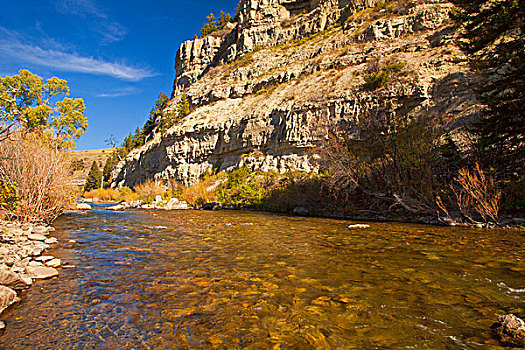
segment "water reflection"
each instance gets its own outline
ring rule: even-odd
[[[38,348],[78,349],[237,348],[263,349],[274,348],[310,349],[439,348],[495,349],[496,345],[487,332],[497,314],[512,312],[524,314],[525,294],[523,250],[524,236],[514,232],[442,228],[413,225],[372,223],[370,229],[347,231],[348,222],[325,219],[306,219],[261,213],[224,211],[216,212],[115,212],[98,210],[68,215],[57,221],[57,237],[62,243],[74,238],[78,244],[64,243],[51,253],[76,266],[76,270],[62,270],[60,278],[40,282],[28,292],[20,306],[4,316],[8,330],[0,339],[2,346],[9,349]]]

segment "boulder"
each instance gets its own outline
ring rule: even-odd
[[[525,321],[512,314],[508,314],[506,315],[498,316],[499,324],[496,324],[495,332],[500,341],[506,346],[517,347],[525,347]]]
[[[305,216],[309,214],[309,210],[307,208],[303,207],[295,207],[293,210],[293,214],[303,216]]]
[[[28,280],[24,277],[23,277],[17,273],[3,268],[0,268],[0,284],[15,290],[20,290],[28,288],[33,282]]]
[[[27,266],[26,269],[28,275],[33,279],[45,279],[57,276],[59,275],[59,273],[56,269],[51,267],[37,266]]]
[[[15,303],[17,299],[15,291],[5,286],[1,285],[0,286],[0,314],[6,309],[14,303]]]
[[[210,202],[212,203],[207,203],[203,204],[202,209],[205,210],[218,210],[222,209],[222,207],[221,203],[215,202]]]
[[[189,207],[188,203],[184,201],[180,201],[176,198],[171,198],[164,207],[165,210],[178,210],[189,209]]]
[[[76,208],[77,206],[77,210],[90,210],[92,209],[91,205],[84,203],[77,203]]]

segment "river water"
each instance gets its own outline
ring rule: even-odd
[[[499,347],[488,332],[497,315],[512,312],[525,317],[525,235],[515,231],[482,230],[388,223],[370,223],[370,229],[348,230],[349,221],[281,216],[267,213],[233,211],[113,212],[99,208],[90,212],[65,214],[54,224],[60,244],[48,252],[77,267],[73,270],[62,270],[59,278],[37,282],[23,297],[23,302],[3,316],[8,328],[0,338],[0,349],[369,349],[494,349]]]

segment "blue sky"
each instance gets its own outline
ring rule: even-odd
[[[218,14],[220,10],[233,13],[239,0],[166,0],[162,1],[126,0],[0,0],[0,76],[16,75],[20,69],[26,69],[46,79],[53,76],[67,80],[71,91],[70,97],[83,97],[87,108],[85,115],[89,121],[89,130],[77,141],[77,148],[82,150],[107,147],[105,140],[114,134],[120,142],[131,131],[144,123],[160,91],[170,95],[175,75],[174,58],[180,43],[193,38],[194,34],[198,34],[207,15],[211,12]]]

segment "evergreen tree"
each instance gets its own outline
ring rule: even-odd
[[[97,164],[95,160],[93,162],[87,177],[86,182],[84,189],[84,191],[89,191],[91,190],[100,188],[101,184],[102,177],[102,173]]]
[[[453,0],[458,10],[452,13],[452,18],[465,27],[462,49],[470,56],[471,66],[483,74],[486,78],[478,91],[480,100],[488,106],[488,110],[473,131],[478,137],[478,155],[486,167],[493,169],[508,198],[515,196],[525,188],[525,66],[525,1],[511,0]],[[522,199],[520,204],[515,202],[513,210],[524,204]]]
[[[114,152],[113,152],[111,156],[107,159],[102,172],[104,180],[105,181],[104,185],[105,189],[108,186],[110,177],[111,177],[111,173],[114,168],[118,163],[119,161],[116,151]]]

